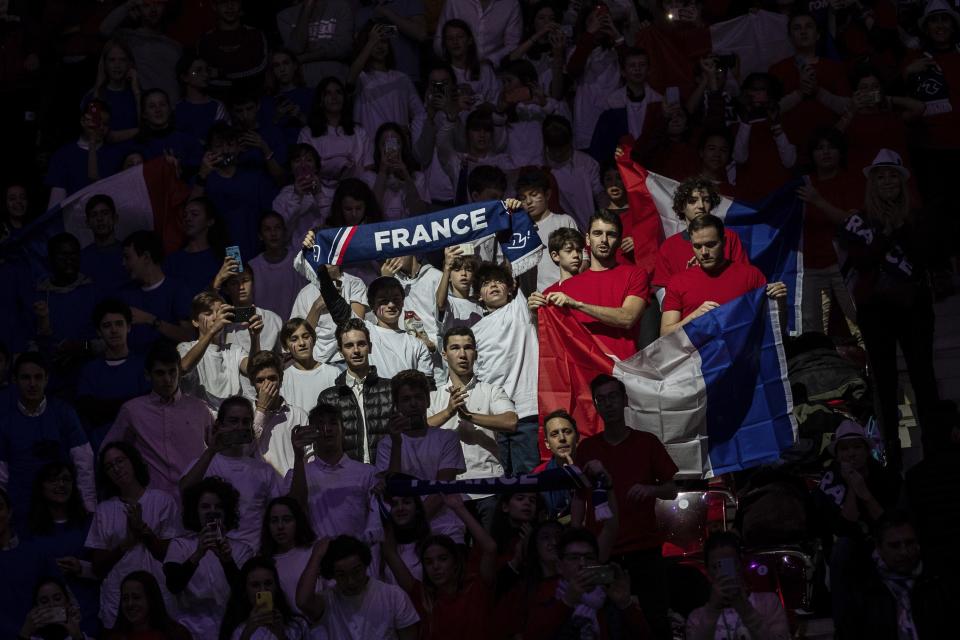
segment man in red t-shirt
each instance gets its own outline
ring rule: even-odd
[[[655,511],[656,499],[673,500],[678,493],[673,479],[679,469],[656,436],[650,433],[633,429],[626,425],[624,413],[627,405],[626,389],[622,381],[607,374],[600,374],[590,384],[595,407],[603,423],[603,432],[584,440],[577,449],[575,462],[581,469],[595,460],[600,462],[613,481],[613,491],[619,510],[620,522],[611,560],[626,570],[631,576],[631,587],[637,597],[656,638],[669,637],[669,624],[666,617],[668,605],[663,577],[662,539],[658,532]],[[591,508],[587,508],[591,497],[590,492],[579,492],[571,503],[571,526],[585,526],[595,533],[600,529]]]
[[[724,224],[718,217],[709,214],[693,220],[688,228],[698,266],[676,274],[669,281],[663,303],[660,334],[665,335],[674,331],[723,304],[759,287],[766,285],[768,297],[779,300],[786,297],[787,287],[781,282],[767,284],[764,275],[752,265],[732,262],[725,257]],[[781,313],[786,307],[781,304]]]
[[[816,128],[833,124],[846,109],[850,92],[845,68],[841,62],[819,57],[817,51],[820,34],[815,18],[810,12],[800,11],[792,14],[788,22],[788,36],[795,50],[795,54],[772,65],[769,70],[770,74],[780,80],[783,86],[783,97],[780,102],[784,130],[791,141],[804,144]]]
[[[679,184],[674,194],[673,209],[677,216],[688,224],[697,218],[708,214],[721,203],[721,197],[710,180],[700,177],[690,178]],[[694,251],[691,245],[689,231],[683,231],[666,239],[659,247],[652,283],[653,288],[665,288],[671,277],[695,265]],[[737,233],[729,229],[725,229],[725,258],[733,262],[750,264]]]
[[[622,223],[618,214],[601,209],[591,217],[588,223],[587,241],[591,256],[590,269],[551,286],[543,292],[533,292],[527,302],[532,310],[548,304],[571,308],[574,316],[607,348],[607,353],[623,360],[636,353],[636,326],[647,305],[649,290],[647,274],[631,265],[617,263],[616,253],[622,237]]]

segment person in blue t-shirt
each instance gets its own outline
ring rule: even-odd
[[[69,459],[77,470],[78,483],[87,509],[92,512],[96,506],[93,452],[76,413],[68,404],[46,395],[49,372],[42,356],[34,351],[20,354],[15,362],[13,373],[17,389],[17,406],[0,416],[0,487],[8,491],[14,514],[24,518],[28,511],[33,482],[38,471],[48,462]]]
[[[123,403],[132,398],[149,393],[150,386],[144,374],[144,358],[140,355],[131,353],[127,343],[132,324],[132,314],[128,304],[113,298],[107,298],[98,303],[93,312],[93,323],[103,346],[102,356],[87,362],[82,368],[77,390],[76,408],[90,437],[93,448],[97,449],[103,437],[110,429]]]
[[[271,122],[264,123],[258,119],[260,105],[258,96],[244,94],[235,96],[227,104],[232,125],[238,130],[241,151],[237,163],[242,168],[253,168],[265,171],[276,180],[281,181],[286,176],[287,145],[283,132]]]
[[[141,101],[141,122],[140,133],[134,140],[134,148],[140,152],[146,161],[164,155],[175,157],[183,171],[188,174],[195,172],[200,163],[203,150],[201,144],[192,136],[177,130],[174,125],[172,108],[167,93],[163,90],[154,88],[144,92]]]
[[[115,143],[126,141],[136,136],[139,131],[139,108],[141,92],[133,53],[125,41],[114,38],[105,44],[100,57],[96,82],[93,88],[84,98],[82,105],[84,109],[91,99],[103,100],[109,105],[111,113],[111,130],[108,135],[108,141]]]
[[[114,294],[128,279],[127,274],[123,267],[121,246],[116,234],[118,215],[114,201],[108,194],[96,194],[89,199],[85,205],[86,225],[93,235],[93,243],[82,249],[80,256],[80,269],[83,274],[92,279],[96,287],[97,295],[101,298]]]
[[[239,131],[226,123],[216,123],[211,129],[205,154],[193,187],[192,197],[207,196],[224,216],[232,243],[240,247],[242,259],[247,259],[259,253],[259,221],[262,214],[272,209],[273,200],[279,190],[273,180],[264,171],[238,167],[238,161],[242,148]]]
[[[189,135],[202,144],[206,139],[210,129],[216,121],[226,120],[227,116],[224,104],[209,95],[209,64],[193,51],[187,50],[177,63],[176,72],[181,86],[182,98],[176,105],[174,112],[174,120],[177,130]]]
[[[44,556],[43,551],[35,545],[19,540],[13,527],[15,520],[12,515],[12,504],[8,493],[0,487],[0,573],[4,578],[0,583],[0,638],[18,638],[25,618],[33,606],[33,592],[35,584],[43,576],[55,574],[56,568],[52,560]]]
[[[131,234],[122,242],[123,264],[132,280],[120,290],[118,297],[130,306],[133,326],[128,340],[129,348],[136,353],[145,353],[154,342],[163,337],[176,343],[193,339],[194,332],[189,320],[191,298],[180,283],[166,276],[162,269],[163,251],[160,239],[154,232],[142,230]]]
[[[50,188],[50,195],[47,209],[51,208],[68,196],[96,181],[112,175],[118,171],[122,163],[123,150],[117,146],[104,143],[110,128],[110,106],[100,100],[91,100],[86,106],[80,118],[81,133],[78,140],[61,146],[51,157],[45,184]]]
[[[209,198],[202,197],[189,200],[183,210],[183,226],[185,241],[183,248],[168,255],[163,262],[163,272],[182,283],[190,297],[210,287],[223,261],[225,247],[228,243],[226,226],[222,218],[218,214]]]
[[[36,318],[35,340],[40,349],[51,357],[54,365],[51,391],[59,395],[69,395],[75,385],[80,366],[89,349],[89,342],[95,336],[90,319],[97,294],[97,290],[92,280],[80,271],[80,244],[76,237],[68,233],[59,233],[48,240],[48,256],[50,276],[40,280],[36,286],[33,299],[33,308]]]
[[[271,53],[265,80],[266,95],[262,98],[258,118],[262,125],[272,125],[278,127],[283,133],[287,147],[296,143],[300,131],[307,123],[307,116],[310,112],[314,97],[314,91],[305,85],[301,65],[296,55],[288,49],[278,48]]]

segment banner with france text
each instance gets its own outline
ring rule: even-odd
[[[675,332],[661,338],[625,361],[615,362],[591,347],[592,337],[577,323],[570,322],[549,306],[539,312],[540,332],[555,346],[594,354],[581,369],[565,370],[571,373],[543,375],[543,367],[549,365],[541,354],[540,405],[543,413],[562,407],[572,412],[584,437],[598,433],[601,427],[589,397],[589,380],[598,373],[610,373],[625,382],[629,403],[625,413],[628,426],[656,434],[680,469],[679,478],[706,478],[775,461],[796,439],[796,426],[776,305],[769,302],[763,287],[744,295],[692,321]]]
[[[479,240],[495,234],[505,257],[510,261],[514,275],[520,275],[538,264],[543,247],[531,217],[522,208],[510,214],[502,201],[487,201],[468,204],[409,218],[340,228],[315,230],[315,244],[311,250],[304,249],[295,265],[304,276],[312,280],[317,269],[325,265],[341,265],[437,251],[449,246]]]
[[[751,263],[763,272],[769,282],[784,282],[788,288],[788,328],[793,333],[800,325],[802,282],[802,246],[803,204],[796,195],[796,189],[804,184],[800,179],[787,183],[758,203],[747,203],[725,197],[711,213],[723,219],[726,226],[738,234]],[[618,165],[628,196],[637,266],[652,273],[659,245],[668,237],[685,231],[686,225],[673,210],[673,196],[679,182],[647,170],[630,159],[631,146],[626,136],[620,145],[625,151],[618,156]]]

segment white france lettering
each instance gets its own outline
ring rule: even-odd
[[[431,222],[431,233],[434,240],[438,240],[441,238],[451,238],[450,219],[444,219],[442,220],[436,220]]]
[[[394,248],[405,247],[409,247],[409,233],[408,229],[399,228],[391,230],[392,240],[392,244]]]
[[[466,225],[461,226],[461,223],[466,223],[469,218],[469,214],[459,214],[452,219],[451,225],[454,232],[458,234],[466,234],[470,232],[470,227]]]
[[[375,232],[374,237],[376,251],[381,251],[385,245],[387,245],[390,241],[390,236],[391,232],[387,230]]]
[[[488,227],[484,208],[480,208],[471,211],[470,213],[471,225],[474,230],[479,230]]]
[[[417,225],[415,228],[413,237],[410,244],[416,245],[419,243],[428,243],[432,240],[425,226],[421,225]]]

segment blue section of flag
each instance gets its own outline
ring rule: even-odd
[[[794,439],[794,423],[792,417],[792,400],[787,382],[786,364],[782,357],[782,348],[778,348],[779,327],[771,313],[771,307],[764,288],[759,288],[692,321],[682,328],[698,353],[707,396],[706,411],[706,431],[710,463],[714,476],[778,460],[782,450],[792,446]]]
[[[799,297],[801,292],[802,260],[801,247],[803,216],[803,204],[796,195],[796,189],[804,184],[802,180],[796,180],[788,183],[758,203],[750,205],[736,200],[732,203],[725,216],[725,225],[738,234],[751,263],[763,272],[769,282],[784,282],[788,289],[788,327],[791,332],[798,330]]]

